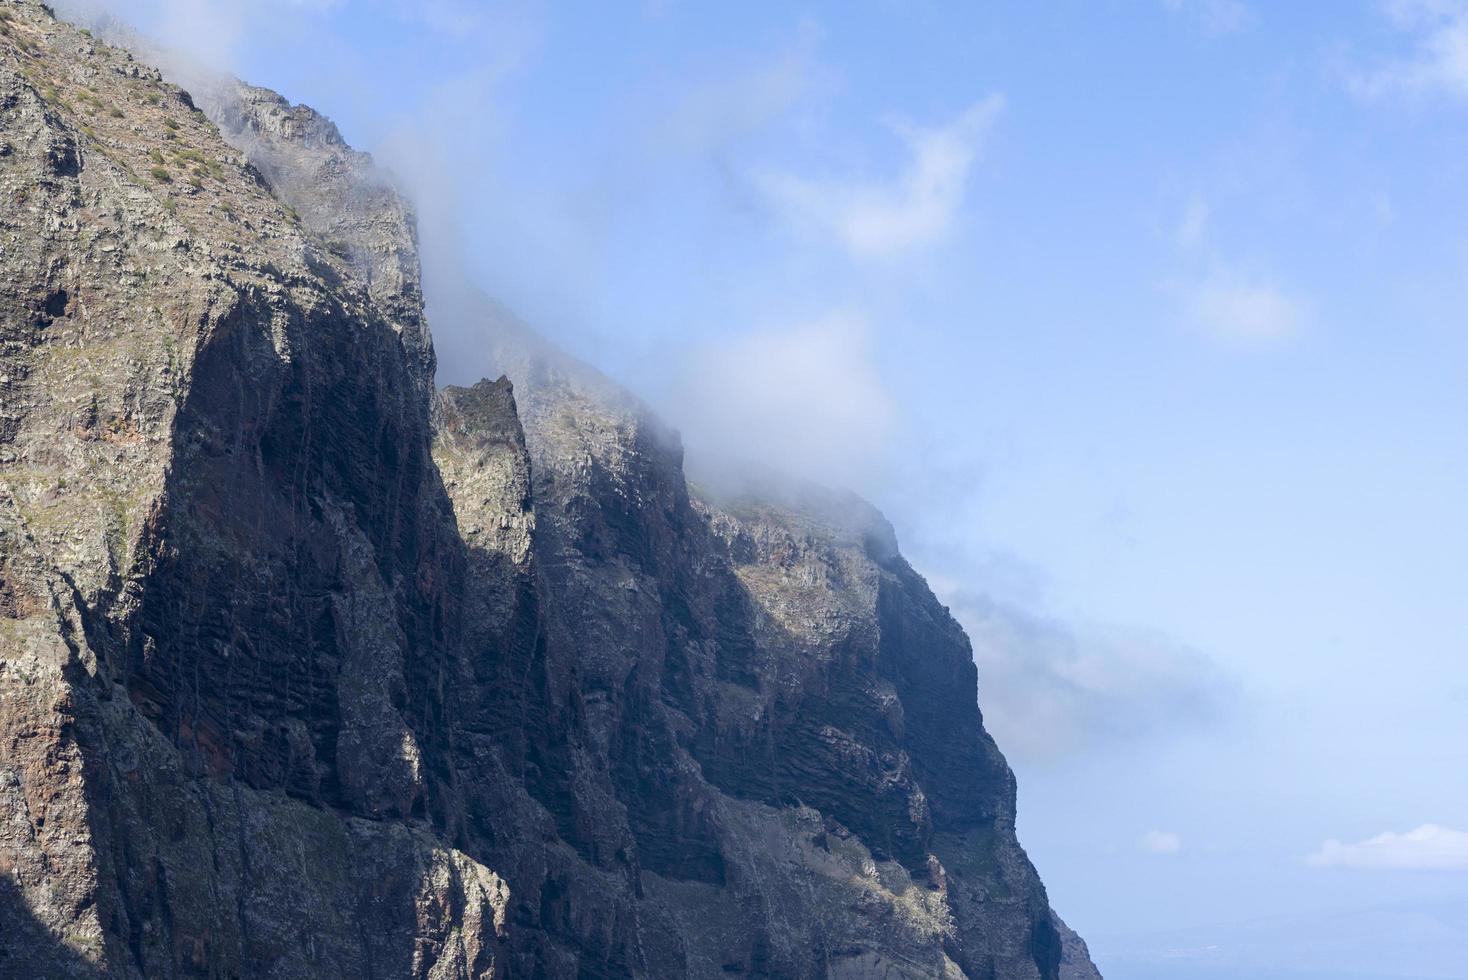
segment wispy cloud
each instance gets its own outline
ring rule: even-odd
[[[1190,16],[1199,22],[1210,34],[1225,34],[1239,31],[1253,25],[1256,15],[1252,8],[1240,0],[1162,0],[1162,7],[1172,13]]]
[[[1308,308],[1304,302],[1267,279],[1219,264],[1198,280],[1176,287],[1182,299],[1185,314],[1194,326],[1216,339],[1248,346],[1269,345],[1293,338],[1301,332],[1308,320]]]
[[[1468,871],[1468,833],[1433,824],[1428,824],[1404,833],[1386,832],[1356,843],[1343,843],[1337,840],[1327,840],[1319,850],[1307,858],[1307,863],[1315,867],[1378,870]]]
[[[1168,282],[1165,288],[1177,298],[1184,318],[1197,332],[1224,343],[1248,347],[1268,346],[1292,339],[1302,332],[1310,320],[1310,306],[1305,300],[1270,277],[1220,257],[1213,244],[1214,214],[1208,200],[1196,195],[1187,201],[1175,233],[1178,251],[1189,272]]]
[[[1455,98],[1468,98],[1468,4],[1460,0],[1392,0],[1385,5],[1387,14],[1398,28],[1412,36],[1414,48],[1409,56],[1384,61],[1351,77],[1350,86],[1357,94],[1367,98],[1378,98],[1391,95],[1422,96],[1437,95]]]
[[[792,40],[770,54],[718,74],[688,82],[660,122],[660,134],[678,148],[694,154],[721,153],[744,136],[758,132],[814,96],[835,87],[835,74],[817,58],[823,32],[815,21],[807,19],[797,23]]]
[[[785,173],[766,172],[755,175],[756,183],[772,203],[795,224],[830,235],[855,256],[881,257],[935,242],[948,233],[964,201],[972,167],[980,153],[985,138],[1005,105],[1002,96],[991,95],[970,106],[946,125],[929,128],[894,122],[892,129],[908,150],[908,160],[900,172],[887,179],[830,177],[816,178]]]
[[[879,466],[896,421],[895,403],[883,385],[868,324],[857,314],[841,312],[786,328],[754,331],[698,347],[684,357],[668,397],[670,416],[678,421],[691,447],[711,450],[727,458],[757,460],[803,477],[860,485],[873,466]]]
[[[145,33],[152,41],[164,45],[170,62],[186,62],[215,71],[232,71],[241,41],[252,33],[287,34],[302,32],[313,19],[345,6],[348,0],[260,0],[247,4],[232,3],[227,0],[57,0],[56,9],[64,16],[80,22],[91,22],[101,18],[114,18]]]
[[[1166,856],[1176,855],[1182,851],[1183,845],[1180,835],[1174,832],[1163,831],[1154,829],[1149,831],[1142,836],[1139,842],[1139,847],[1146,852],[1157,855]]]
[[[479,35],[499,35],[514,18],[525,19],[519,3],[488,5],[468,0],[252,0],[247,4],[226,0],[57,0],[56,7],[63,15],[81,22],[109,16],[141,31],[153,41],[164,46],[171,61],[183,59],[215,71],[234,72],[239,46],[247,39],[273,38],[287,44],[298,44],[304,38],[335,42],[335,36],[322,34],[327,15],[350,12],[354,15],[385,14],[406,24],[420,25],[446,38],[467,39]],[[331,58],[341,58],[344,49],[333,43],[316,52]],[[494,48],[506,46],[496,36]]]
[[[1110,627],[1072,625],[970,592],[945,588],[937,578],[938,594],[969,633],[979,669],[980,701],[987,725],[1004,751],[1027,761],[1046,761],[1146,738],[1165,738],[1219,722],[1229,714],[1235,696],[1233,684],[1209,658],[1170,639],[1148,631]]]

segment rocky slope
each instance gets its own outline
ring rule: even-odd
[[[435,392],[410,209],[324,119],[262,90],[223,84],[192,99],[127,54],[55,19],[37,2],[0,3],[0,749],[0,977],[890,977],[1095,978],[1080,942],[1059,923],[1014,835],[1014,779],[980,723],[969,643],[898,552],[890,526],[857,499],[813,489],[689,489],[677,439],[631,396],[537,341],[487,300],[476,314],[508,379]]]

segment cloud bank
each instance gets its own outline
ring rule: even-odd
[[[670,412],[679,421],[690,447],[732,459],[756,459],[807,479],[858,485],[885,461],[883,453],[896,425],[897,407],[883,385],[869,325],[857,314],[839,313],[788,328],[748,332],[693,349],[685,355],[667,401]]]
[[[1342,868],[1364,870],[1468,871],[1468,833],[1433,824],[1426,824],[1405,833],[1386,832],[1356,843],[1343,843],[1337,840],[1329,840],[1305,860],[1309,865],[1322,868]]]
[[[227,0],[57,0],[55,8],[64,16],[79,22],[113,17],[132,28],[144,31],[150,39],[163,47],[156,54],[166,54],[174,64],[160,67],[229,71],[234,67],[239,45],[248,35],[289,36],[303,30],[311,17],[345,6],[346,0],[253,0],[249,3],[232,3]]]
[[[962,590],[938,593],[970,636],[979,670],[980,701],[987,726],[1004,752],[1024,761],[1044,762],[1151,738],[1164,738],[1221,723],[1230,714],[1235,697],[1233,685],[1209,658],[1163,636],[1143,630],[1072,625]]]
[[[584,230],[496,171],[493,149],[503,140],[496,102],[501,83],[535,47],[535,28],[509,20],[488,32],[484,18],[505,8],[443,2],[421,7],[387,0],[265,0],[235,8],[219,0],[123,0],[104,5],[120,14],[178,15],[164,36],[220,69],[233,67],[236,48],[275,31],[295,30],[326,10],[368,8],[425,24],[441,39],[459,30],[484,30],[473,71],[436,77],[413,118],[379,117],[378,158],[406,182],[418,207],[426,292],[444,381],[473,382],[482,368],[481,337],[462,323],[473,307],[461,288],[477,276],[463,225],[467,207],[490,200],[488,227],[526,231],[566,248],[547,249],[508,232],[504,268],[550,278],[561,292],[572,292],[594,262],[578,260]],[[879,325],[847,296],[823,296],[814,308],[838,311],[811,319],[768,309],[763,325],[732,336],[696,338],[657,372],[668,388],[658,400],[693,449],[766,464],[818,482],[869,488],[890,470],[901,418],[881,362]],[[1226,709],[1212,664],[1172,642],[1140,632],[1075,627],[961,591],[948,597],[975,641],[984,710],[1002,746],[1020,758],[1048,759],[1205,723]],[[937,126],[892,125],[904,153],[899,167],[887,178],[764,173],[756,183],[779,217],[816,234],[818,252],[832,246],[861,260],[888,258],[943,242],[960,219],[979,155],[1005,103],[993,94]],[[679,92],[670,111],[656,115],[658,150],[716,160],[741,181],[753,172],[742,141],[798,111],[828,87],[827,73],[816,57],[820,31],[803,23],[771,58],[751,60],[725,76],[707,77]],[[357,71],[352,52],[322,36],[322,64]],[[934,467],[924,458],[904,480],[931,481]],[[372,86],[351,97],[370,98]],[[556,263],[539,261],[554,250]]]

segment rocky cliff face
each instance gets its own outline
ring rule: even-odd
[[[410,209],[326,121],[263,90],[222,85],[192,99],[130,56],[54,19],[39,3],[0,3],[0,267],[0,977],[888,977],[1095,978],[1082,944],[1059,923],[1014,835],[1014,779],[982,726],[968,641],[899,553],[890,527],[857,499],[813,489],[689,488],[677,439],[631,396],[537,341],[486,300],[481,315],[508,378],[435,392]]]

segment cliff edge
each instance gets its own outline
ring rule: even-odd
[[[1014,778],[982,725],[969,641],[901,555],[888,523],[857,498],[812,487],[689,486],[677,437],[631,395],[537,339],[488,299],[452,329],[484,329],[505,378],[435,392],[411,209],[325,119],[266,91],[232,84],[190,96],[126,52],[56,19],[39,2],[0,2],[0,978],[869,977],[1096,978],[1082,945],[1058,920],[1014,833]]]

